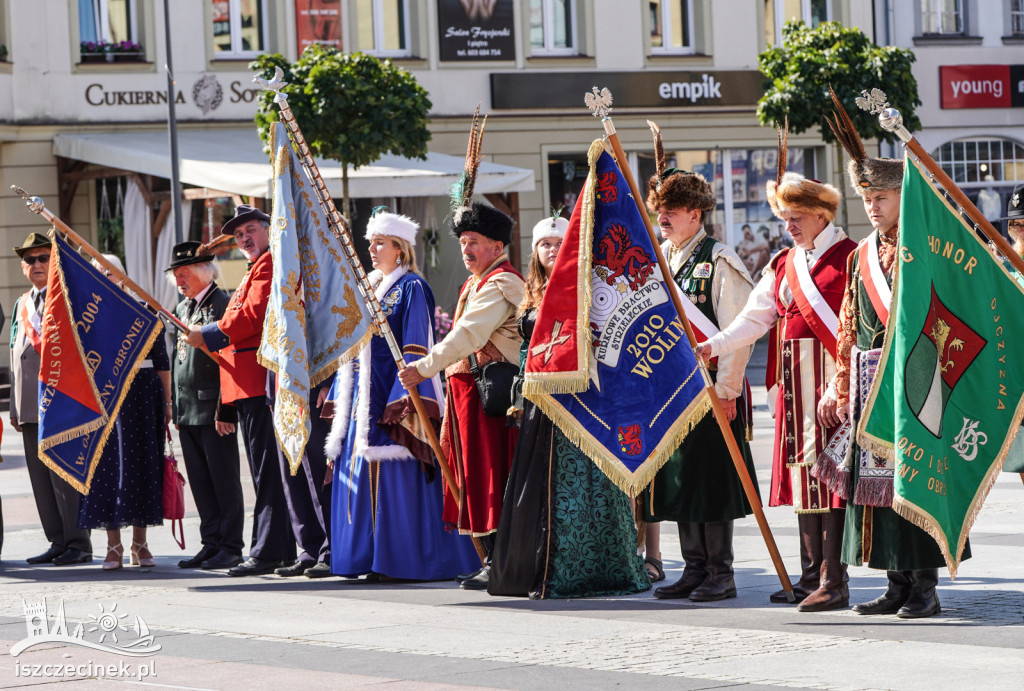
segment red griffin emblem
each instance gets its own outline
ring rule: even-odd
[[[620,426],[617,435],[621,450],[625,453],[631,456],[635,456],[641,453],[643,447],[641,439],[641,424],[634,424],[624,427]]]
[[[600,241],[594,257],[611,271],[605,280],[610,285],[614,285],[617,276],[626,276],[631,290],[637,290],[646,283],[647,278],[653,274],[654,266],[650,258],[641,247],[632,244],[628,229],[624,225],[612,224],[604,237]]]
[[[614,203],[617,199],[616,171],[609,171],[598,175],[598,187],[597,196],[599,200],[605,203]]]

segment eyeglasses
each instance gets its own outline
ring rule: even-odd
[[[27,265],[31,266],[38,262],[44,263],[44,264],[48,263],[50,259],[50,254],[45,255],[31,256],[27,257],[23,257],[22,260]]]

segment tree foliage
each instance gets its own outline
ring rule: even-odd
[[[890,46],[880,47],[871,42],[858,28],[845,28],[837,22],[823,23],[813,30],[800,20],[786,23],[782,31],[782,45],[770,47],[759,56],[759,70],[765,77],[765,92],[757,105],[757,119],[763,125],[780,126],[787,116],[790,132],[800,133],[818,125],[825,142],[834,142],[835,138],[825,122],[825,115],[831,116],[832,105],[828,90],[830,84],[849,114],[862,138],[898,142],[897,136],[881,128],[877,117],[859,109],[854,100],[864,89],[881,88],[891,105],[902,113],[905,127],[912,132],[922,127],[914,109],[922,103],[918,97],[917,83],[910,68],[916,57],[911,51]]]
[[[387,153],[425,160],[430,138],[428,113],[432,105],[426,92],[410,73],[393,65],[389,59],[383,61],[363,53],[342,53],[333,48],[312,44],[294,64],[279,54],[263,54],[250,64],[250,68],[266,79],[273,78],[275,67],[280,67],[288,84],[283,91],[314,155],[339,161],[342,165],[346,199],[348,166],[358,167],[371,164]],[[278,108],[273,102],[273,92],[265,92],[260,97],[255,118],[261,138],[267,144],[273,123],[278,122]]]

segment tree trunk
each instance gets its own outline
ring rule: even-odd
[[[845,179],[846,175],[844,168],[844,149],[838,140],[834,142],[836,154],[836,160],[833,179],[836,187],[840,190],[841,198],[840,210],[836,225],[839,225],[849,235],[850,231],[849,227],[848,200],[849,196]]]
[[[349,223],[351,218],[349,203],[348,164],[342,160],[341,164],[342,168],[342,198],[341,212],[344,217]]]

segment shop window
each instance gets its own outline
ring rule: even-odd
[[[265,0],[212,0],[212,17],[215,59],[245,59],[255,57],[266,50],[266,30],[267,18]]]
[[[776,176],[777,148],[759,149],[689,150],[666,151],[666,165],[700,173],[712,185],[717,207],[705,217],[704,229],[718,239],[734,247],[755,279],[760,271],[774,253],[783,247],[792,245],[791,237],[784,231],[784,224],[773,215],[766,199],[766,182]],[[548,160],[549,199],[553,206],[564,205],[567,210],[562,214],[568,217],[582,191],[588,172],[586,156],[551,156]],[[787,169],[812,178],[816,177],[814,150],[810,148],[789,148],[787,158]],[[634,171],[642,196],[646,198],[648,181],[655,173],[654,155],[644,152],[635,155]]]
[[[576,0],[529,0],[530,36],[531,55],[576,55],[578,51],[576,36]]]
[[[107,62],[138,61],[144,59],[144,50],[139,40],[138,18],[136,0],[78,0],[78,9],[80,52],[81,62]]]
[[[650,20],[650,37],[652,54],[694,53],[693,18],[693,9],[691,0],[650,0],[649,4]]]
[[[379,57],[409,57],[411,54],[409,32],[409,11],[408,0],[356,0],[357,18],[356,28],[358,45],[361,50]]]
[[[965,33],[962,0],[921,0],[921,30],[923,35],[937,35],[960,34]]]
[[[825,22],[833,20],[831,0],[765,0],[765,15],[766,41],[768,45],[782,45],[782,26],[789,21],[801,21],[813,28]]]
[[[1011,0],[1010,7],[1010,35],[1014,37],[1024,37],[1024,0]]]
[[[1004,216],[1009,198],[1017,181],[1024,179],[1024,145],[1008,139],[988,138],[966,138],[947,142],[932,152],[932,157],[965,193],[988,220],[995,221]]]

